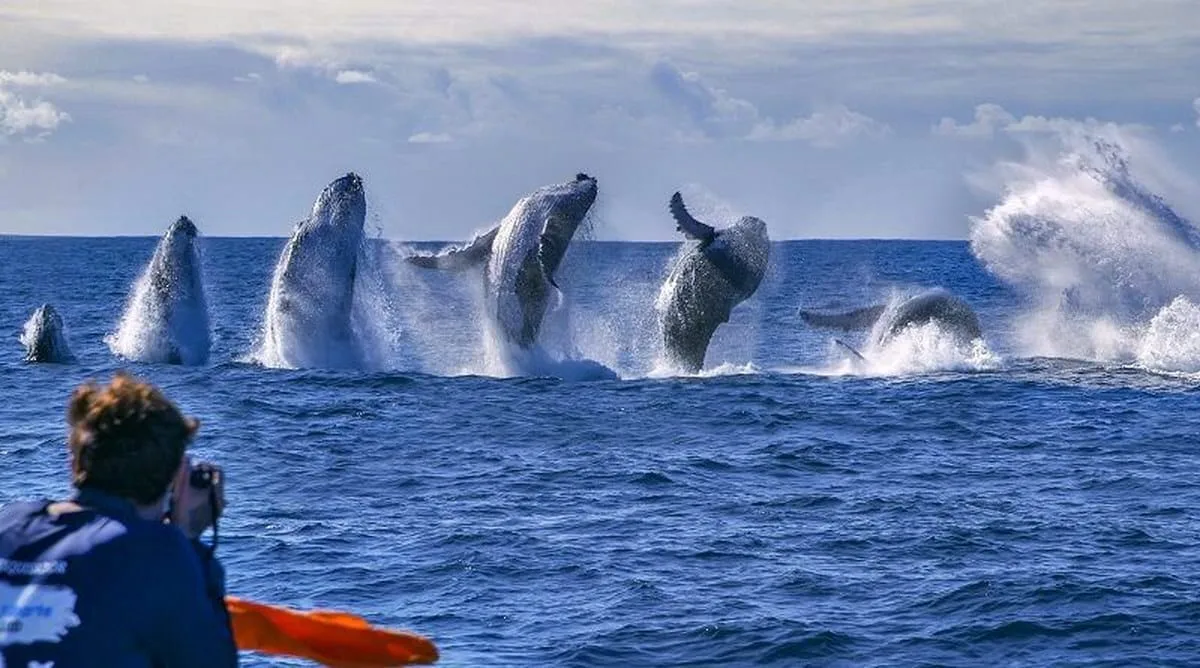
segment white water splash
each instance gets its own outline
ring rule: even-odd
[[[1002,187],[1001,201],[981,217],[972,219],[971,249],[989,271],[1022,292],[1031,306],[1017,321],[1018,345],[1025,354],[1125,363],[1149,361],[1158,366],[1188,365],[1188,354],[1177,355],[1179,338],[1170,324],[1178,321],[1200,294],[1200,233],[1150,190],[1142,176],[1171,171],[1144,142],[1113,126],[1076,125],[1061,126],[1054,135],[1027,138],[1025,162],[999,164],[994,173]]]
[[[894,335],[884,343],[869,345],[861,351],[866,360],[850,359],[850,368],[859,375],[883,376],[898,376],[922,374],[943,371],[979,371],[996,369],[1002,365],[1003,359],[988,347],[986,340],[975,339],[968,342],[946,329],[936,320],[919,325],[912,325]]]
[[[892,321],[892,314],[919,290],[893,289],[885,305],[884,311],[874,324],[865,338],[866,343],[856,351],[861,358],[836,341],[845,340],[851,346],[850,340],[842,339],[831,339],[827,357],[832,361],[825,367],[818,369],[801,369],[802,373],[816,373],[822,375],[903,376],[952,371],[984,371],[1000,368],[1004,363],[1003,357],[993,350],[985,338],[968,339],[945,323],[936,320],[910,325],[888,336],[886,331]]]
[[[1174,371],[1188,373],[1200,373],[1200,305],[1184,297],[1178,297],[1156,315],[1138,337],[1137,358],[1139,366],[1153,371]]]

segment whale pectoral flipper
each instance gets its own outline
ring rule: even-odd
[[[865,357],[858,351],[856,349],[840,339],[835,338],[833,341],[857,357],[860,361],[867,361]]]
[[[546,278],[554,287],[559,288],[554,278],[556,271],[565,255],[573,230],[568,229],[571,223],[560,216],[552,215],[547,217],[539,238],[538,258]]]
[[[677,230],[682,232],[688,237],[706,242],[710,242],[716,235],[715,228],[697,220],[689,213],[684,204],[680,192],[675,192],[670,201],[670,211],[677,224]]]
[[[419,253],[405,257],[406,261],[417,266],[425,268],[456,270],[468,268],[484,264],[490,256],[493,242],[499,230],[499,225],[489,231],[475,238],[467,245],[446,250],[439,253]]]
[[[870,328],[879,318],[886,308],[883,304],[863,308],[840,314],[822,314],[804,310],[800,310],[800,316],[806,323],[815,327],[831,328],[846,330],[858,330]]]

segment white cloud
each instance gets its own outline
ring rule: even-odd
[[[1200,96],[1193,101],[1193,109],[1197,114],[1197,118],[1196,123],[1197,127],[1200,127]]]
[[[1102,134],[1114,132],[1131,133],[1144,133],[1151,129],[1146,124],[1102,122],[1090,117],[1082,119],[1033,115],[1026,115],[1019,118],[1000,105],[993,103],[985,103],[976,106],[974,123],[961,124],[949,117],[944,117],[933,129],[933,133],[940,136],[974,138],[990,138],[1001,132],[1011,136],[1035,134],[1072,135],[1083,133]]]
[[[238,83],[257,83],[261,82],[262,76],[254,71],[243,76],[236,76],[232,79]]]
[[[407,141],[410,143],[418,144],[447,143],[452,141],[451,135],[443,133],[439,133],[421,132],[410,136]]]
[[[139,74],[132,77],[133,81],[140,84],[144,84],[149,83],[150,79],[147,75],[143,74]]]
[[[335,81],[340,84],[372,83],[376,82],[375,76],[367,72],[356,70],[340,70],[335,76]]]
[[[805,141],[819,147],[831,147],[846,141],[861,137],[882,137],[892,133],[889,126],[866,115],[849,109],[843,104],[814,112],[811,116],[798,118],[782,126],[777,126],[768,119],[754,128],[749,138],[754,140]]]
[[[979,104],[975,109],[974,122],[960,125],[953,118],[945,117],[933,128],[934,134],[945,136],[974,137],[991,137],[997,130],[1008,126],[1016,121],[1015,117],[999,105],[991,103]]]
[[[683,110],[694,124],[698,126],[705,136],[715,139],[746,136],[760,122],[758,109],[750,102],[734,97],[723,90],[709,85],[696,72],[684,72],[668,62],[660,61],[652,66],[650,74],[651,82],[660,93]]]
[[[1169,131],[1174,134],[1185,132],[1186,128],[1182,123],[1177,123],[1170,126]]]
[[[66,82],[66,79],[55,73],[36,73],[25,71],[16,72],[0,71],[0,86],[8,85],[18,87],[44,87],[58,85]]]
[[[783,43],[825,41],[852,36],[939,36],[978,41],[983,37],[1040,45],[1058,39],[1087,44],[1114,43],[1155,46],[1196,37],[1193,0],[1162,0],[1152,3],[1131,3],[1126,0],[1093,0],[1082,13],[1075,3],[1030,3],[996,12],[996,0],[849,0],[839,3],[799,0],[746,5],[715,0],[621,0],[563,5],[557,0],[528,0],[519,4],[457,0],[346,0],[336,3],[314,3],[309,0],[209,0],[205,2],[163,3],[156,0],[123,0],[120,12],[106,4],[73,0],[42,0],[38,2],[9,2],[0,12],[0,23],[25,24],[34,20],[59,32],[140,39],[175,39],[191,41],[271,36],[309,41],[350,43],[397,38],[398,28],[407,43],[418,44],[513,40],[533,36],[591,35],[626,36],[667,35],[685,41],[724,39],[742,49],[768,38]]]
[[[28,135],[29,139],[37,140],[45,137],[62,123],[70,120],[70,116],[51,103],[39,98],[31,98],[13,89],[47,87],[65,83],[66,79],[54,73],[41,73],[0,71],[0,134],[9,136]]]
[[[707,84],[698,73],[682,71],[670,63],[661,60],[651,68],[651,80],[655,88],[670,101],[685,111],[691,122],[709,139],[745,139],[757,141],[805,141],[815,146],[828,147],[859,137],[877,137],[886,135],[890,130],[887,125],[842,105],[832,106],[782,124],[762,115],[756,105],[746,100],[735,97],[724,90]]]

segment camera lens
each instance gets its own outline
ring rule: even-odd
[[[211,471],[204,469],[193,469],[190,473],[189,481],[191,486],[198,489],[206,489],[210,487],[212,483],[212,475]]]

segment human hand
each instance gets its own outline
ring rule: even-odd
[[[193,465],[186,456],[174,482],[172,495],[173,509],[170,522],[178,527],[189,539],[195,540],[208,529],[222,513],[225,507],[223,470],[214,464],[203,462]],[[210,488],[201,488],[193,485],[191,481],[193,471],[208,473]]]

